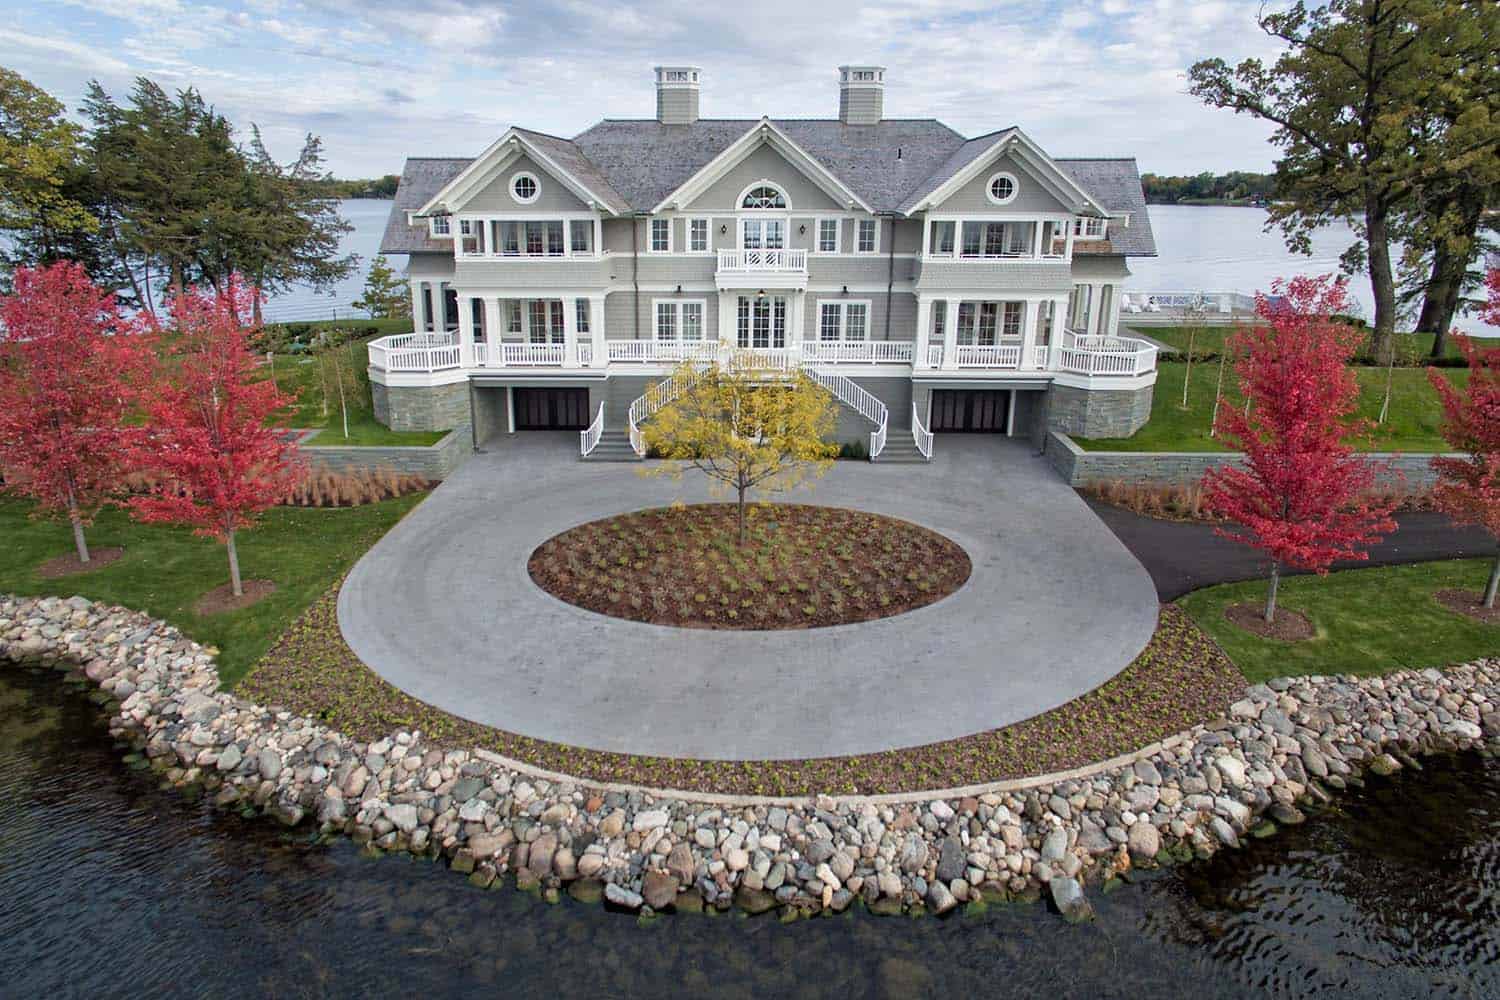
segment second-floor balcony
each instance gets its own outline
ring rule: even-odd
[[[808,252],[804,249],[774,248],[738,248],[717,250],[716,284],[721,288],[747,287],[768,283],[779,288],[801,288],[806,286],[808,275]]]

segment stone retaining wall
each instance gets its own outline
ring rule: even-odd
[[[473,452],[469,425],[463,424],[430,446],[333,446],[300,444],[299,450],[313,468],[340,471],[389,469],[434,480],[443,480],[462,464]]]
[[[1088,451],[1082,448],[1065,433],[1054,430],[1049,433],[1044,452],[1049,463],[1067,483],[1076,487],[1092,483],[1118,481],[1156,485],[1196,485],[1208,469],[1243,461],[1241,453]],[[1393,469],[1399,475],[1379,474],[1376,480],[1384,486],[1416,491],[1428,488],[1436,481],[1430,463],[1433,454],[1370,453],[1366,456],[1371,462]]]
[[[967,901],[1038,897],[1045,890],[1070,920],[1091,914],[1082,887],[1130,868],[1206,856],[1269,824],[1301,822],[1301,806],[1361,780],[1360,771],[1387,774],[1411,762],[1411,753],[1477,748],[1500,739],[1500,660],[1372,678],[1310,677],[1251,686],[1225,717],[1176,735],[1128,759],[1026,782],[904,796],[719,801],[546,776],[486,751],[433,747],[420,733],[399,731],[372,743],[353,740],[318,722],[220,692],[213,656],[173,627],[138,612],[72,599],[0,597],[0,660],[80,672],[110,696],[111,732],[140,749],[163,780],[180,787],[202,787],[216,807],[259,809],[289,827],[308,822],[378,848],[441,858],[482,888],[509,874],[520,888],[607,902],[628,910],[717,908],[843,910],[860,897],[876,912],[946,911]]]
[[[436,431],[453,429],[470,421],[469,387],[467,381],[427,387],[389,387],[372,379],[370,384],[373,413],[378,422],[394,431]]]

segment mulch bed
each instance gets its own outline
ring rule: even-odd
[[[38,576],[45,579],[52,579],[90,572],[103,568],[119,560],[124,555],[124,549],[120,547],[100,547],[90,549],[90,561],[86,563],[81,562],[75,553],[55,557],[42,563],[36,570]]]
[[[847,624],[891,616],[928,605],[957,590],[971,576],[971,561],[960,546],[935,532],[901,520],[848,509],[788,504],[759,504],[749,509],[746,544],[739,545],[736,505],[706,504],[645,510],[581,525],[548,539],[532,553],[527,568],[536,584],[565,602],[610,616],[663,625],[718,629],[795,629]]]
[[[1310,639],[1315,635],[1315,628],[1310,619],[1300,612],[1290,609],[1279,607],[1275,610],[1272,623],[1264,620],[1264,604],[1242,602],[1226,606],[1225,618],[1233,624],[1260,637],[1292,642]]]
[[[1483,593],[1457,589],[1445,589],[1435,592],[1434,597],[1442,606],[1449,610],[1485,624],[1500,624],[1500,599],[1495,607],[1487,608],[1482,605]]]
[[[233,594],[231,584],[226,583],[202,595],[193,605],[194,614],[206,616],[243,609],[252,605],[265,598],[275,591],[276,586],[273,581],[261,579],[242,580],[242,594],[238,596]]]
[[[485,748],[532,765],[588,779],[730,794],[879,794],[973,784],[1061,771],[1123,754],[1217,716],[1243,694],[1246,681],[1222,651],[1178,607],[1163,604],[1156,634],[1135,661],[1104,685],[1066,705],[1022,723],[942,743],[861,756],[788,761],[708,761],[615,754],[542,741],[472,723],[432,707],[391,686],[363,664],[344,643],[336,620],[337,586],[308,609],[236,688],[241,695],[321,720],[360,740],[376,740],[399,728],[421,730],[430,742],[445,749]]]

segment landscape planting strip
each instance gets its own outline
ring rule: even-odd
[[[110,731],[138,747],[144,760],[174,786],[207,790],[215,806],[264,811],[290,827],[313,815],[323,833],[346,833],[360,844],[445,859],[479,888],[497,886],[508,873],[519,888],[609,902],[627,910],[740,906],[752,912],[842,910],[860,900],[876,912],[947,911],[961,904],[1036,898],[1044,889],[1070,920],[1091,915],[1082,885],[1144,866],[1186,860],[1305,819],[1299,805],[1362,781],[1361,771],[1384,775],[1416,763],[1411,753],[1481,749],[1500,738],[1500,660],[1368,678],[1304,677],[1253,685],[1219,718],[1163,741],[1154,753],[1040,786],[953,797],[916,794],[881,801],[817,796],[809,803],[726,806],[530,777],[475,753],[424,746],[420,735],[403,730],[365,743],[294,712],[262,707],[219,688],[213,654],[161,620],[84,600],[0,598],[0,658],[79,672],[109,695]]]

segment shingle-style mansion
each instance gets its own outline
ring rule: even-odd
[[[570,140],[513,127],[474,159],[412,158],[406,162],[381,251],[408,256],[415,332],[374,341],[368,354],[378,417],[394,429],[433,430],[472,424],[476,442],[529,428],[578,429],[584,454],[631,457],[644,446],[637,429],[671,393],[664,381],[683,359],[715,358],[770,369],[803,368],[844,403],[838,435],[887,458],[931,455],[934,433],[973,431],[1040,437],[1048,426],[1085,437],[1128,436],[1146,422],[1157,370],[1152,344],[1115,334],[1128,257],[1156,253],[1137,169],[1133,159],[1053,159],[1016,126],[968,139],[936,120],[883,117],[884,68],[848,65],[839,69],[839,115],[821,120],[728,120],[699,118],[700,69],[658,67],[654,119],[601,121]]]

